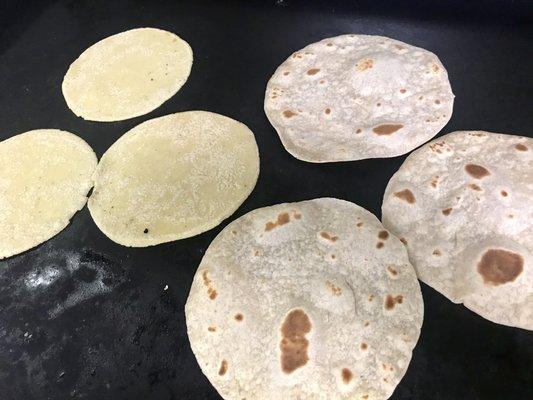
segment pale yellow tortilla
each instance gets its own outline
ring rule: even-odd
[[[210,229],[232,214],[253,190],[259,173],[259,155],[253,133],[243,124],[225,116],[203,111],[192,111],[169,115],[144,122],[123,135],[103,156],[96,172],[94,189],[88,205],[92,216],[97,225],[111,240],[126,246],[143,247],[193,236]]]
[[[101,40],[87,49],[72,63],[63,80],[62,91],[68,106],[75,114],[85,119],[95,121],[118,121],[143,115],[155,109],[173,96],[183,85],[189,76],[193,59],[192,51],[187,42],[170,32],[152,28],[139,28],[120,33]]]
[[[65,228],[74,214],[84,206],[87,200],[86,196],[92,185],[92,176],[97,164],[96,155],[87,143],[72,133],[51,129],[42,129],[19,134],[0,143],[0,259],[15,255],[32,248],[51,238]]]

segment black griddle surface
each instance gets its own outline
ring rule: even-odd
[[[384,186],[406,157],[320,165],[301,162],[287,154],[263,112],[264,86],[275,69],[290,53],[322,38],[349,32],[389,36],[435,52],[447,68],[456,98],[453,117],[442,132],[476,129],[531,136],[532,56],[531,8],[524,1],[434,2],[413,1],[366,1],[340,2],[268,1],[260,2],[80,1],[20,2],[4,0],[0,6],[0,140],[36,128],[59,128],[79,134],[100,155],[128,129],[148,119],[180,111],[202,109],[224,114],[247,124],[254,132],[260,149],[261,173],[255,190],[234,215],[218,227],[196,237],[153,247],[137,249],[123,247],[107,239],[93,223],[86,208],[76,214],[67,228],[51,240],[30,251],[0,262],[0,399],[221,399],[199,369],[188,343],[183,310],[193,275],[209,243],[228,222],[255,208],[278,203],[329,196],[353,201],[379,216]],[[391,398],[395,400],[504,399],[526,400],[532,394],[533,333],[493,324],[422,284],[425,306],[424,325],[408,371]],[[70,63],[88,46],[108,36],[132,28],[149,26],[168,29],[190,42],[195,58],[190,78],[177,95],[150,114],[122,122],[98,123],[78,119],[66,106],[61,93],[61,81]]]

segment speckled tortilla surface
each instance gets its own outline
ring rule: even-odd
[[[202,111],[190,111],[165,116],[147,121],[137,126],[125,134],[106,151],[97,167],[94,189],[88,204],[92,217],[100,229],[113,241],[128,246],[143,247],[193,236],[210,229],[232,214],[248,196],[254,188],[259,172],[259,154],[253,133],[242,123],[218,114]]]
[[[299,159],[311,162],[331,162],[395,156],[407,153],[432,138],[446,125],[452,114],[454,98],[446,70],[436,55],[426,50],[387,37],[362,35],[342,35],[313,43],[294,53],[280,65],[267,84],[264,106],[267,117],[276,130],[286,150]]]
[[[302,202],[281,204],[255,210],[232,222],[216,237],[207,250],[196,273],[185,309],[188,334],[192,349],[203,372],[225,400],[340,399],[376,400],[388,398],[406,371],[422,325],[423,305],[419,285],[402,243],[386,231],[376,217],[364,209],[350,202],[329,198],[322,198]]]
[[[390,180],[385,193],[382,208],[383,224],[405,242],[410,258],[420,279],[453,301],[460,303],[487,319],[497,323],[533,330],[533,138],[478,131],[462,131],[445,135],[429,143],[412,153]]]
[[[175,94],[184,84],[190,73],[193,60],[193,53],[187,42],[170,32],[153,28],[140,28],[123,32],[106,38],[89,47],[71,64],[63,80],[62,91],[68,106],[75,114],[85,119],[95,121],[118,121],[143,115],[155,109]]]
[[[32,248],[51,238],[65,228],[74,214],[84,206],[87,200],[87,194],[92,186],[92,176],[97,164],[97,158],[90,146],[78,136],[68,132],[52,129],[41,129],[23,133],[0,142],[0,259],[15,255]]]

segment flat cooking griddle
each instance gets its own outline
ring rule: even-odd
[[[0,399],[221,399],[198,368],[188,343],[183,310],[193,275],[209,243],[225,224],[251,210],[276,203],[330,196],[353,201],[379,216],[384,186],[406,157],[320,165],[301,162],[287,154],[262,111],[265,85],[273,71],[290,53],[320,39],[344,33],[360,33],[386,35],[435,52],[447,68],[456,98],[454,115],[442,132],[476,129],[532,136],[531,99],[533,92],[531,45],[532,32],[526,1],[433,2],[413,1],[294,2],[288,1],[188,3],[174,2],[80,1],[20,2],[3,0],[0,11],[0,140],[35,128],[61,128],[78,134],[94,148],[99,157],[121,135],[144,120],[179,111],[203,109],[227,115],[248,125],[256,135],[261,157],[261,173],[255,190],[235,214],[218,227],[199,236],[154,247],[135,249],[123,247],[105,238],[92,221],[86,208],[76,214],[67,228],[45,244],[0,263]],[[525,400],[533,382],[533,333],[493,324],[422,284],[425,306],[424,326],[409,369],[391,399],[508,399]],[[191,44],[195,58],[190,78],[177,95],[149,115],[122,122],[102,123],[83,121],[68,110],[61,94],[61,81],[70,63],[88,46],[114,33],[145,25],[173,31]]]

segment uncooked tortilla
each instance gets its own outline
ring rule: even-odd
[[[118,121],[143,115],[155,109],[173,96],[183,85],[189,76],[193,59],[193,55],[189,44],[171,32],[152,28],[141,28],[127,31],[105,38],[85,50],[70,66],[63,80],[62,91],[68,106],[75,114],[87,120],[98,121]]]
[[[255,210],[232,222],[216,237],[207,250],[196,273],[185,309],[188,333],[192,349],[203,372],[225,400],[344,399],[376,400],[388,398],[405,373],[420,332],[423,316],[423,303],[418,282],[402,243],[386,231],[376,217],[364,209],[350,202],[329,198],[323,198],[303,202],[282,204]]]
[[[395,156],[407,153],[433,137],[444,127],[451,116],[454,98],[446,71],[436,55],[428,51],[387,37],[362,35],[342,35],[311,44],[291,55],[274,73],[267,85],[264,106],[267,117],[276,130],[286,150],[298,159],[311,162],[331,162]]]
[[[191,111],[169,115],[144,122],[123,135],[103,156],[97,168],[94,189],[88,204],[92,216],[97,225],[111,240],[126,246],[143,247],[193,236],[210,229],[232,214],[253,190],[259,173],[259,159],[258,150],[253,133],[242,123],[218,114],[202,111]]]
[[[0,142],[0,259],[24,252],[48,240],[65,228],[74,214],[84,206],[87,200],[87,194],[92,186],[92,176],[97,164],[96,155],[86,142],[72,133],[53,129],[41,129],[20,134]]]
[[[391,179],[385,192],[382,211],[384,225],[405,241],[412,262],[420,279],[456,303],[460,303],[487,319],[497,323],[533,330],[533,139],[524,137],[476,131],[450,133],[427,144],[411,154]]]

